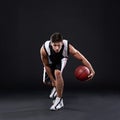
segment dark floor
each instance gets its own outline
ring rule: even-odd
[[[64,100],[65,108],[61,110],[57,111],[50,111],[49,108],[53,102],[48,98],[49,92],[46,88],[43,90],[28,91],[26,90],[18,90],[14,91],[4,90],[1,91],[0,104],[0,120],[57,120],[68,120],[66,119],[73,120],[120,120],[120,96],[119,91],[115,90],[110,90],[90,89],[86,89],[86,91],[83,87],[82,89],[77,89],[79,88],[73,90],[69,88],[69,89],[66,88],[64,92]]]

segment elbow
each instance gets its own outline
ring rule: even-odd
[[[45,69],[46,68],[50,67],[49,64],[44,64]]]

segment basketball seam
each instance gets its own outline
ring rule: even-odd
[[[84,73],[85,70],[86,72],[86,69],[84,70],[83,71],[79,76]]]
[[[86,70],[87,69],[83,70],[83,72],[79,75],[80,77],[82,73],[83,74]]]

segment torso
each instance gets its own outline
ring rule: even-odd
[[[66,57],[67,59],[69,52],[69,48],[68,47],[69,45],[68,40],[63,40],[63,45],[59,53],[55,53],[54,50],[53,50],[51,45],[50,44],[50,40],[46,41],[44,44],[44,48],[48,56],[49,64],[60,64],[61,63],[61,59]]]

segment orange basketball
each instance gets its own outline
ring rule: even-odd
[[[77,79],[81,81],[83,81],[87,80],[90,73],[90,71],[86,66],[82,65],[79,66],[75,69],[74,74],[76,78]]]

